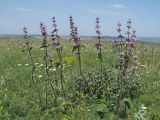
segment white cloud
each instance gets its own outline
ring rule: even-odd
[[[27,12],[32,11],[32,9],[26,8],[18,8],[15,10],[23,12]]]
[[[121,4],[113,4],[111,5],[108,6],[112,8],[122,9],[127,8],[127,7]]]
[[[125,13],[117,11],[106,10],[96,9],[89,6],[83,6],[83,9],[86,9],[88,13],[99,15],[105,15],[118,16],[122,16],[127,15]]]
[[[101,11],[103,10],[93,9],[88,9],[88,12],[94,14],[101,15],[105,15],[118,16],[125,16],[125,13],[120,12],[116,11],[111,11],[105,10]]]

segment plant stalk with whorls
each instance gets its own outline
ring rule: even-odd
[[[33,61],[32,52],[31,54],[32,46],[29,41],[28,36],[28,34],[27,27],[24,26],[23,30],[24,36],[25,41],[26,39],[25,44],[27,48],[28,54],[29,54],[32,67],[32,76],[31,74],[32,78],[32,81],[37,91],[39,98],[40,106],[42,106],[42,99],[40,93],[40,91],[36,83],[35,76],[36,78],[36,72],[35,71],[36,67]],[[32,84],[30,82],[29,80],[29,84]]]
[[[102,39],[100,30],[99,30],[101,26],[99,24],[100,22],[98,16],[96,19],[96,27],[95,25],[96,29],[96,32],[98,36],[97,35],[98,43],[94,46],[96,46],[97,50],[99,50],[98,55],[99,61],[100,59],[101,69],[101,80],[102,80],[103,66],[103,61],[102,50],[103,48],[101,40]]]
[[[116,100],[116,118],[117,120],[119,119],[121,106],[120,105],[121,101],[125,99],[128,99],[130,95],[129,94],[129,87],[128,85],[130,81],[129,80],[130,78],[128,77],[130,73],[128,73],[132,70],[129,70],[129,65],[131,60],[132,54],[132,48],[136,49],[135,48],[135,40],[136,34],[135,36],[136,31],[134,29],[132,36],[130,32],[131,26],[131,22],[130,18],[127,22],[127,29],[128,27],[126,34],[127,34],[127,38],[123,41],[123,37],[124,38],[121,33],[121,25],[119,21],[117,25],[118,26],[117,30],[119,34],[118,38],[121,40],[119,41],[114,40],[112,44],[114,48],[115,47],[118,47],[119,52],[119,65],[117,81],[116,92],[117,95]],[[137,68],[137,58],[135,55],[134,60],[134,68]],[[125,103],[125,114],[126,116],[126,112],[127,106]]]
[[[81,41],[79,36],[78,35],[78,29],[75,25],[73,21],[73,19],[71,15],[70,17],[70,29],[71,31],[70,35],[71,39],[73,39],[75,43],[75,46],[74,44],[72,52],[76,50],[77,50],[77,52],[79,63],[79,70],[80,74],[84,80],[83,72],[82,74],[82,69],[81,54],[81,50],[80,52],[81,46]]]
[[[40,27],[43,39],[42,46],[40,47],[44,48],[44,52],[45,56],[44,57],[45,65],[45,69],[47,76],[47,78],[45,82],[45,87],[46,93],[45,91],[46,97],[45,99],[46,103],[46,107],[48,104],[48,84],[47,83],[49,82],[53,92],[54,92],[54,87],[53,87],[51,75],[49,73],[49,67],[48,62],[51,61],[52,61],[52,57],[50,56],[49,56],[48,52],[48,48],[49,44],[47,42],[47,34],[45,25],[42,23],[40,23]]]
[[[58,31],[55,17],[52,18],[53,26],[53,31],[51,33],[52,47],[55,48],[58,55],[59,62],[56,64],[58,65],[57,69],[60,65],[60,79],[61,89],[64,96],[66,96],[66,92],[64,90],[64,82],[63,67],[62,52],[62,48],[60,44],[60,40],[59,42],[60,38],[58,34]]]

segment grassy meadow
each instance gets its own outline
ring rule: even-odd
[[[40,48],[42,40],[37,40],[31,39],[30,41],[32,44],[33,48],[31,52],[35,66],[35,80],[32,82],[32,66],[28,52],[22,50],[21,45],[23,39],[1,39],[0,42],[0,119],[3,120],[115,120],[114,110],[114,98],[115,94],[113,85],[116,84],[117,68],[118,58],[119,54],[116,48],[113,50],[111,43],[107,41],[102,41],[104,49],[102,50],[103,60],[103,75],[100,75],[101,67],[100,62],[97,56],[97,50],[94,45],[98,42],[95,40],[82,40],[81,43],[85,46],[81,48],[82,71],[86,81],[81,83],[81,77],[79,73],[78,59],[77,58],[76,52],[72,52],[73,41],[67,40],[60,40],[62,47],[63,73],[64,77],[63,86],[64,91],[61,90],[60,72],[60,68],[57,64],[58,58],[56,51],[49,48],[47,53],[53,55],[53,61],[48,63],[50,65],[49,72],[52,78],[52,81],[47,81],[46,77],[43,48]],[[142,43],[138,42],[136,45],[136,53],[138,57],[138,68],[134,76],[130,76],[134,82],[131,81],[131,96],[127,102],[129,105],[125,119],[128,120],[139,120],[135,117],[140,114],[147,120],[160,120],[160,48],[160,44]],[[100,88],[97,79],[102,78],[105,85],[106,86],[102,89],[104,94],[96,93],[97,89]],[[40,106],[37,89],[38,88],[42,101]],[[52,82],[55,91],[53,92],[49,82]],[[79,83],[85,91],[78,87]],[[142,55],[142,48],[146,49]],[[121,117],[118,119],[122,120],[125,118]],[[65,93],[65,98],[63,94],[63,93]],[[47,105],[45,104],[47,99]],[[47,93],[46,91],[47,86]]]

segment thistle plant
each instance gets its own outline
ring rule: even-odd
[[[53,31],[51,33],[52,47],[55,48],[58,55],[59,62],[57,63],[58,67],[60,64],[60,79],[61,89],[64,95],[65,95],[64,87],[63,83],[64,85],[64,78],[63,71],[63,67],[62,52],[62,48],[60,44],[60,40],[59,42],[60,38],[58,34],[58,31],[55,17],[52,18],[53,26]]]
[[[32,67],[32,74],[31,75],[32,81],[36,89],[38,94],[39,100],[40,104],[39,102],[40,106],[42,106],[42,99],[40,93],[40,91],[36,83],[36,70],[35,72],[36,67],[34,63],[31,51],[32,49],[32,45],[29,41],[28,36],[27,26],[26,28],[24,25],[23,30],[25,42],[24,46],[26,46],[26,51],[27,49],[30,59],[30,60]],[[30,82],[29,80],[29,84],[32,84]]]

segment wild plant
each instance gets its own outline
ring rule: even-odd
[[[83,81],[85,86],[86,82],[86,81],[82,71],[82,67],[81,52],[81,48],[84,46],[81,44],[81,40],[78,34],[78,28],[76,27],[74,22],[72,16],[69,17],[70,23],[70,30],[71,34],[70,32],[71,41],[73,39],[75,43],[75,45],[73,47],[72,51],[73,53],[76,49],[77,51],[77,53],[76,53],[78,57],[79,69],[79,73],[81,77],[82,78],[77,78],[77,83],[78,81],[77,86],[78,84],[79,94],[81,90],[80,90],[82,87],[83,82],[82,84]]]
[[[147,113],[147,109],[146,111],[147,107],[146,107],[142,104],[139,111],[137,111],[139,112],[135,114],[135,120],[148,120]]]
[[[52,66],[48,65],[50,64],[48,63],[53,61],[53,58],[50,54],[49,56],[48,50],[49,44],[47,40],[47,38],[48,34],[47,36],[46,26],[42,23],[40,23],[40,29],[42,34],[42,38],[43,40],[41,48],[45,49],[44,50],[44,56],[45,54],[44,58],[45,64],[45,69],[47,77],[46,81],[45,82],[45,98],[46,108],[48,104],[48,91],[49,93],[48,89],[49,91],[48,87],[48,83],[49,81],[49,85],[51,86],[53,92],[54,92],[54,88],[52,78],[49,72],[49,68]]]
[[[103,63],[103,58],[104,60],[102,52],[103,48],[104,50],[102,43],[102,38],[103,40],[102,34],[100,30],[101,26],[100,25],[100,21],[98,16],[96,19],[96,23],[95,21],[96,24],[95,29],[96,27],[96,32],[98,41],[99,42],[95,44],[96,47],[98,51],[98,58],[100,62],[100,71],[101,72],[97,73],[97,77],[98,77],[100,78],[96,78],[94,89],[95,89],[97,93],[96,94],[98,98],[102,98],[100,97],[104,96],[106,97],[107,96],[109,97],[106,89],[109,88],[110,88],[110,83],[109,81],[113,78],[110,76],[109,75],[111,71],[110,70],[106,70],[106,66]]]
[[[113,41],[112,45],[114,49],[113,55],[117,54],[117,58],[115,59],[112,57],[115,61],[114,62],[110,61],[107,63],[112,63],[113,67],[108,68],[105,61],[109,56],[105,57],[105,50],[103,50],[102,35],[100,29],[101,27],[99,18],[96,18],[96,26],[97,42],[96,46],[98,53],[98,65],[96,60],[90,63],[91,64],[97,63],[90,68],[86,63],[87,69],[84,70],[82,66],[83,63],[82,58],[82,46],[81,40],[78,33],[78,29],[73,21],[72,15],[70,18],[70,28],[71,32],[70,37],[74,40],[74,44],[72,52],[76,52],[77,56],[77,66],[70,66],[73,68],[78,68],[78,73],[68,70],[65,74],[64,67],[65,69],[63,55],[66,51],[62,51],[61,39],[58,33],[58,29],[55,16],[52,19],[52,25],[51,38],[49,38],[46,30],[46,26],[42,23],[40,23],[40,28],[42,35],[43,42],[42,43],[41,49],[43,49],[44,54],[45,72],[46,76],[44,81],[42,80],[40,85],[37,84],[36,75],[36,66],[33,59],[31,49],[32,51],[32,45],[29,40],[29,38],[26,26],[23,30],[25,42],[24,47],[28,52],[32,66],[32,78],[33,84],[37,90],[39,97],[39,103],[41,107],[41,111],[45,110],[42,114],[44,113],[43,118],[48,119],[58,117],[54,119],[62,119],[60,118],[69,119],[76,119],[83,118],[83,114],[89,113],[92,116],[93,113],[97,113],[100,119],[112,119],[116,120],[123,119],[132,118],[130,110],[132,106],[131,104],[132,100],[138,96],[141,91],[141,75],[139,72],[139,59],[135,41],[136,41],[136,30],[131,31],[131,22],[130,18],[127,22],[127,31],[125,36],[122,32],[121,27],[122,26],[119,21],[117,25],[117,30],[119,34],[117,39]],[[146,114],[146,107],[142,106],[140,111],[136,115],[136,120],[140,119],[145,118]],[[45,90],[41,94],[38,86],[43,85]],[[157,76],[159,79],[160,64],[156,67],[157,72]],[[54,51],[56,51],[56,58],[58,62],[54,61],[53,60]],[[53,66],[56,67],[56,72],[51,72]],[[64,76],[70,73],[74,73],[72,75]],[[72,83],[68,86],[66,87],[66,83]],[[52,55],[49,54],[52,47]],[[48,39],[51,39],[51,45],[48,40]],[[52,99],[53,100],[53,104],[49,101]],[[67,92],[66,92],[65,88],[68,88]],[[89,117],[84,117],[86,119]],[[115,64],[116,59],[117,61]]]
[[[96,26],[96,31],[98,42],[95,46],[96,46],[96,47],[99,52],[98,53],[98,57],[100,61],[101,66],[100,64],[101,68],[101,81],[102,79],[103,65],[103,61],[102,50],[103,48],[101,40],[102,38],[101,34],[102,34],[99,29],[100,29],[101,26],[99,25],[100,21],[98,17],[96,19],[96,24],[95,28]]]
[[[82,45],[81,44],[81,40],[78,34],[78,27],[76,27],[74,21],[73,23],[73,19],[71,15],[70,18],[70,28],[71,32],[70,35],[71,39],[73,39],[75,43],[75,45],[73,47],[72,52],[76,50],[77,50],[78,59],[79,63],[79,72],[82,77],[84,77],[82,72],[82,68],[81,55],[81,49]]]
[[[31,51],[33,47],[28,38],[28,34],[27,27],[24,26],[23,29],[24,36],[25,42],[22,47],[23,47],[23,51],[25,48],[28,52],[30,59],[30,60],[32,67],[32,71],[31,78],[32,82],[36,89],[38,94],[39,100],[39,105],[42,106],[42,100],[41,96],[40,91],[36,82],[36,73],[35,68],[36,70],[36,66],[33,60],[32,53]],[[29,83],[29,87],[31,85],[31,81],[29,81],[28,85]]]
[[[63,67],[62,52],[62,47],[60,43],[60,36],[58,35],[58,31],[55,17],[52,18],[52,23],[53,29],[51,33],[52,47],[54,50],[55,48],[58,56],[59,61],[56,63],[57,69],[60,65],[60,80],[61,90],[64,96],[66,97],[66,93],[64,89],[64,83],[65,81],[64,80]],[[56,83],[56,86],[58,86],[58,83]]]
[[[125,34],[128,36],[126,37],[122,36],[121,30],[121,26],[120,22],[118,22],[117,27],[118,27],[117,30],[119,34],[118,39],[120,39],[120,41],[113,40],[112,46],[118,48],[119,54],[119,60],[117,77],[116,90],[116,108],[115,112],[117,116],[116,119],[117,119],[122,115],[120,114],[124,114],[123,117],[126,117],[127,108],[131,109],[130,108],[129,103],[131,88],[132,88],[135,81],[134,82],[134,77],[133,77],[136,72],[138,68],[138,60],[136,51],[135,42],[136,34],[135,36],[136,31],[134,29],[132,34],[131,32],[131,21],[130,18],[127,22],[127,31]],[[123,101],[125,105],[124,110],[121,109],[123,109],[121,103]],[[130,66],[134,65],[133,66],[133,67]],[[132,61],[133,59],[133,63]]]

